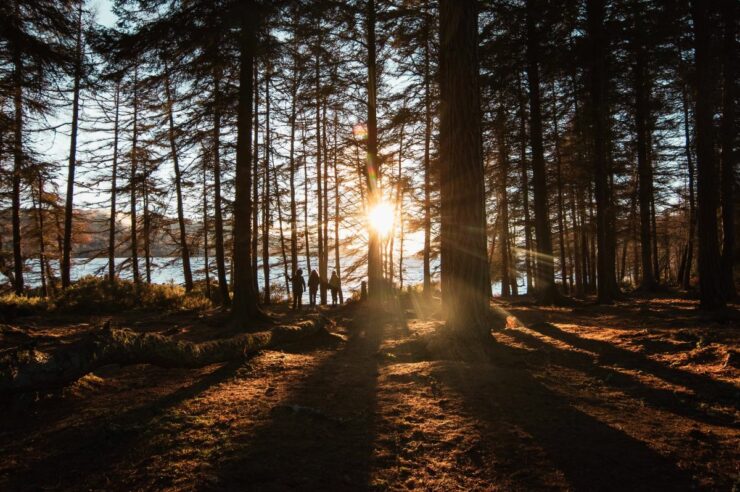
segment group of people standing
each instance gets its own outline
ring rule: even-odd
[[[292,305],[293,310],[302,309],[302,297],[303,293],[306,289],[306,282],[303,276],[303,270],[299,268],[289,280],[292,282],[292,292],[293,296]],[[310,272],[308,281],[309,301],[311,307],[316,306],[316,298],[320,285],[325,282],[315,269]],[[336,305],[338,302],[339,291],[341,287],[340,278],[334,270],[327,285],[331,292],[332,300],[332,305]]]

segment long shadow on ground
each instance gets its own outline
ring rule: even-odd
[[[340,351],[331,355],[302,380],[291,385],[288,392],[262,423],[244,429],[244,435],[234,437],[234,444],[225,456],[213,464],[217,478],[210,483],[200,487],[205,490],[357,490],[366,488],[372,471],[377,374],[378,361],[375,355],[383,337],[383,322],[376,320],[372,322],[359,318],[351,328],[349,339]]]
[[[543,450],[546,455],[546,462],[540,462],[532,455],[529,470],[513,480],[515,488],[526,489],[544,486],[541,475],[548,471],[538,467],[554,466],[562,474],[570,489],[583,491],[604,490],[690,490],[692,482],[690,475],[640,441],[606,424],[574,407],[566,397],[546,387],[526,370],[485,364],[466,365],[462,363],[438,366],[439,378],[462,396],[468,409],[481,423],[483,432],[500,433],[515,429],[524,433],[533,445]],[[510,360],[522,357],[519,349],[499,345],[499,359]]]

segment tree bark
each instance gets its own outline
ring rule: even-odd
[[[215,249],[218,281],[219,287],[221,304],[226,307],[230,306],[231,302],[229,291],[229,285],[226,276],[223,221],[222,212],[221,181],[221,166],[220,151],[221,143],[220,139],[221,133],[221,91],[220,87],[221,75],[218,68],[214,67],[213,79],[214,87],[214,110],[213,133],[213,163],[214,185],[214,219]]]
[[[478,57],[478,22],[477,3],[473,0],[441,0],[440,5],[440,160],[442,297],[447,322],[446,330],[457,338],[490,340],[489,305],[490,288],[486,250],[486,228],[484,175],[482,157],[480,100]]]
[[[500,171],[499,178],[499,187],[498,194],[499,198],[498,207],[500,233],[501,253],[501,297],[508,297],[511,295],[510,278],[509,250],[507,246],[509,242],[508,186],[509,162],[509,151],[506,139],[506,117],[504,105],[500,105],[497,111],[496,124],[496,129],[497,151]]]
[[[250,196],[251,182],[252,143],[254,59],[255,55],[257,30],[260,21],[257,7],[253,1],[245,1],[240,10],[241,25],[240,42],[240,77],[237,122],[237,145],[234,212],[234,296],[231,313],[236,322],[247,322],[253,317],[262,315],[258,300],[258,293],[254,290],[251,242],[252,231],[250,222],[253,204]]]
[[[697,180],[698,203],[699,209],[698,217],[700,300],[701,309],[713,309],[724,307],[725,303],[721,286],[720,253],[717,231],[718,186],[713,137],[713,100],[714,88],[711,55],[711,28],[709,24],[709,2],[694,0],[690,3],[694,29],[696,76],[695,98],[696,102],[696,118]]]
[[[138,61],[134,68],[133,95],[133,118],[131,158],[130,195],[130,219],[131,229],[130,234],[132,270],[134,283],[138,285],[140,282],[140,277],[138,261],[137,215],[136,192],[138,149],[138,67]]]
[[[169,130],[168,135],[175,176],[175,184],[178,224],[179,228],[180,250],[186,291],[189,292],[193,289],[193,282],[185,219],[182,192],[182,179],[176,143],[176,137],[173,111],[173,99],[171,90],[169,73],[166,61],[165,62],[165,91],[167,106],[167,113]]]
[[[17,295],[22,295],[24,291],[24,267],[21,240],[21,228],[20,211],[21,207],[20,194],[22,174],[24,170],[23,129],[23,64],[19,46],[13,46],[13,82],[14,88],[13,92],[14,108],[14,143],[13,147],[14,163],[12,178],[12,225],[14,272],[14,290]],[[16,11],[19,5],[16,1]]]
[[[378,157],[377,124],[377,87],[376,58],[376,15],[375,0],[367,0],[366,17],[367,70],[368,76],[367,90],[368,104],[367,133],[367,154],[365,166],[365,175],[367,190],[368,209],[372,208],[382,199],[381,192],[379,188],[380,164]],[[368,233],[368,295],[371,300],[379,300],[383,295],[383,282],[380,238],[376,232],[369,228]]]
[[[115,107],[113,145],[113,152],[111,176],[111,200],[109,226],[108,261],[108,278],[110,282],[114,282],[116,278],[115,262],[116,246],[116,228],[117,202],[116,204],[117,192],[118,156],[119,139],[118,135],[119,131],[120,90],[120,81],[116,81],[116,86],[114,103]]]
[[[689,289],[690,285],[693,261],[694,249],[694,240],[696,232],[696,220],[695,187],[694,181],[695,175],[694,162],[692,152],[689,115],[689,109],[688,92],[685,86],[683,88],[683,116],[685,147],[685,151],[687,160],[687,165],[689,201],[689,214],[686,251],[686,258],[682,277],[680,280],[684,289]]]
[[[721,262],[722,286],[726,299],[730,300],[736,298],[736,287],[734,282],[735,248],[735,216],[737,177],[736,164],[737,160],[735,148],[736,135],[735,118],[735,97],[736,71],[735,67],[738,55],[736,40],[737,8],[736,2],[732,0],[722,0],[722,16],[724,25],[722,57],[723,69],[723,91],[721,135],[721,192],[723,237]]]
[[[423,294],[427,297],[431,295],[431,189],[431,170],[430,159],[432,124],[431,91],[431,81],[432,77],[430,64],[430,26],[431,22],[430,15],[430,1],[425,2],[424,19],[424,118],[424,187],[423,216],[424,232],[423,261]]]
[[[270,131],[270,76],[271,76],[269,63],[265,69],[265,108],[264,167],[262,213],[262,258],[264,295],[263,302],[267,305],[271,304],[270,263],[270,256],[269,239],[271,222],[270,195],[271,180],[270,175],[271,138]]]
[[[64,234],[62,259],[61,266],[62,288],[67,288],[70,284],[72,237],[75,176],[78,126],[79,118],[80,85],[82,74],[82,8],[83,2],[79,0],[78,9],[74,74],[72,115],[70,141],[70,148],[68,164],[67,191],[65,206]]]
[[[648,158],[648,142],[649,138],[647,120],[649,116],[649,86],[647,80],[646,54],[641,35],[643,28],[639,20],[641,13],[636,13],[635,18],[635,25],[632,50],[634,58],[633,77],[635,104],[635,119],[638,168],[638,190],[640,225],[641,259],[642,272],[640,288],[644,290],[651,291],[655,289],[656,284],[652,253],[651,216],[651,205],[653,197],[653,180],[651,164]]]
[[[606,65],[607,50],[604,23],[605,9],[604,0],[587,0],[587,28],[590,47],[590,80],[591,110],[596,211],[597,272],[598,278],[598,302],[609,303],[613,301],[618,293],[615,276],[614,243],[611,239],[611,201],[609,185],[608,130],[607,80]]]
[[[529,90],[530,116],[530,139],[532,151],[533,189],[534,194],[535,230],[537,250],[537,278],[535,292],[537,298],[540,303],[549,304],[553,303],[557,296],[554,280],[554,261],[553,256],[546,173],[544,157],[540,89],[539,64],[540,51],[538,26],[535,17],[540,9],[535,0],[527,0],[527,46],[526,50],[527,58],[527,71]]]

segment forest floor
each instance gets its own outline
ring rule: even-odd
[[[737,304],[718,316],[700,316],[693,300],[665,298],[633,298],[610,306],[536,307],[523,300],[495,304],[509,316],[507,329],[493,333],[497,342],[493,361],[476,363],[441,359],[427,349],[426,338],[440,325],[439,319],[406,309],[378,314],[357,305],[321,309],[335,321],[329,332],[275,351],[263,351],[242,364],[216,365],[197,370],[156,368],[151,366],[106,367],[59,394],[0,403],[0,490],[542,490],[737,490],[740,486],[740,315]],[[196,341],[229,336],[224,314],[216,311],[202,314],[129,314],[113,317],[114,324]],[[11,345],[18,329],[35,337],[41,346],[64,343],[86,333],[101,320],[63,317],[20,317],[0,333],[2,345]],[[294,317],[283,305],[270,310],[279,323]]]

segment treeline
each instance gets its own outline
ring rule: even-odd
[[[114,0],[115,25],[102,26],[85,0],[11,0],[0,5],[0,198],[12,211],[11,223],[0,226],[0,266],[18,294],[24,293],[24,259],[37,257],[48,285],[69,286],[71,251],[85,232],[75,220],[77,206],[107,209],[109,275],[116,278],[116,253],[126,249],[134,282],[151,281],[152,236],[173,225],[187,290],[198,273],[219,287],[222,301],[243,317],[258,314],[260,299],[268,303],[273,285],[299,268],[316,269],[325,280],[333,268],[346,280],[367,277],[370,295],[404,283],[405,257],[421,257],[424,293],[431,293],[438,257],[444,298],[446,272],[457,250],[482,251],[483,285],[500,280],[502,296],[517,295],[524,286],[543,303],[557,303],[562,296],[595,296],[607,303],[628,289],[699,288],[703,308],[718,308],[735,295],[733,271],[738,259],[736,191],[737,5],[735,1],[604,0],[451,2],[424,0],[279,1],[237,0]],[[389,237],[379,237],[366,227],[366,209],[383,198],[394,204],[397,217]],[[469,220],[451,212],[464,197],[473,202],[480,184],[483,202],[464,232],[444,226]],[[192,272],[190,256],[196,249],[207,256],[205,272]],[[51,142],[65,141],[64,162],[49,153]],[[21,209],[31,211],[36,221],[23,225]],[[60,258],[60,272],[51,270],[48,258]],[[121,229],[121,213],[134,226]],[[475,109],[454,107],[462,99]]]

